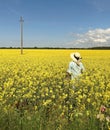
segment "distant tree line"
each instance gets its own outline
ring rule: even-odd
[[[110,50],[110,45],[109,47],[101,46],[102,47],[97,47],[83,48],[70,48],[56,47],[23,47],[23,49],[88,49],[99,50],[97,49],[102,50]],[[20,47],[0,47],[0,49],[20,49]]]

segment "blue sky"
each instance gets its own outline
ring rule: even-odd
[[[0,47],[19,47],[20,45],[20,16],[22,16],[24,20],[23,26],[24,32],[23,30],[24,38],[24,46],[27,47],[81,47],[104,46],[110,46],[110,0],[0,0]]]

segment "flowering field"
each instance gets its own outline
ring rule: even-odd
[[[0,130],[62,130],[110,130],[110,50],[48,50],[39,50],[29,50],[25,49],[23,55],[20,55],[20,50],[14,49],[10,50],[2,49],[0,51]],[[71,61],[70,57],[70,53],[76,51],[80,52],[81,56],[83,57],[82,61],[86,69],[86,71],[77,79],[70,81],[66,78],[66,71],[68,67],[69,61]],[[75,89],[71,88],[74,84]]]

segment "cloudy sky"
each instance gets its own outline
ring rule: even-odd
[[[27,47],[78,47],[82,47],[105,46],[110,46],[110,0],[0,0],[0,47],[19,47],[20,45],[20,16],[22,16],[24,20],[23,27],[23,36],[24,46]]]

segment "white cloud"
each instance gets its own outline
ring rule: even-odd
[[[72,47],[86,47],[84,48],[88,47],[101,46],[110,46],[110,28],[106,29],[99,29],[89,30],[88,32],[81,34],[75,34],[73,35],[74,39],[73,41],[68,44],[69,45]]]

